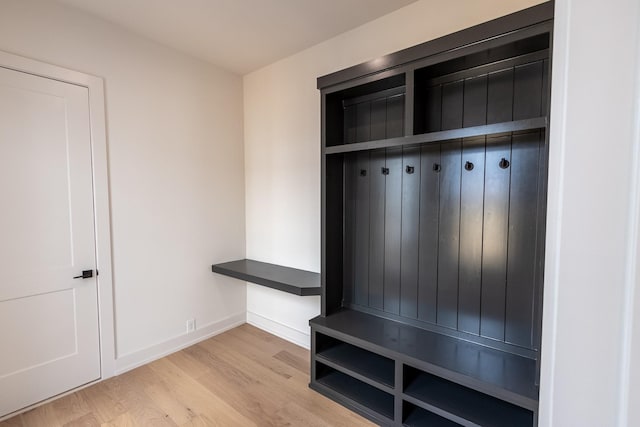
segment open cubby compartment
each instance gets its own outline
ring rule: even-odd
[[[532,427],[534,422],[534,411],[524,408],[440,377],[409,366],[405,365],[403,371],[404,396],[408,397],[424,409],[438,412],[447,418],[458,422],[462,425],[494,427]]]
[[[405,111],[405,74],[400,73],[355,87],[341,90],[326,95],[326,146],[332,146],[400,137],[404,135]]]
[[[394,396],[329,366],[316,360],[315,365],[315,383],[319,385],[335,392],[341,401],[346,404],[355,403],[355,408],[361,411],[369,409],[382,416],[390,423],[394,418]]]
[[[378,383],[390,388],[394,388],[394,369],[395,365],[393,360],[378,354],[372,352],[321,333],[316,332],[316,360],[321,360],[325,364],[330,364],[337,369],[342,370],[354,376],[358,376],[368,382]]]
[[[416,68],[414,76],[414,134],[419,134],[501,123],[514,122],[547,116],[547,106],[550,34],[544,32],[521,39],[514,39],[514,35],[505,36],[504,44],[499,44],[500,38],[491,40],[468,49],[472,52],[445,61]]]
[[[459,424],[448,419],[426,410],[409,402],[403,401],[403,425],[409,427],[422,427],[426,426],[433,427],[459,427]]]

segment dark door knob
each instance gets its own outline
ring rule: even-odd
[[[83,278],[81,279],[92,278],[93,276],[93,270],[83,270],[81,275],[77,276],[74,276],[73,279],[74,279]]]

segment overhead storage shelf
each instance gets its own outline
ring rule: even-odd
[[[501,134],[513,132],[543,129],[547,127],[547,117],[537,117],[534,118],[462,128],[426,133],[417,135],[346,144],[326,147],[325,154],[331,154],[351,152],[385,148],[398,147],[409,145],[426,143],[439,142],[456,139]]]

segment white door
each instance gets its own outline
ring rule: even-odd
[[[92,177],[88,92],[87,88],[0,67],[0,417],[99,378],[100,368]],[[84,270],[93,270],[93,278],[75,278]]]

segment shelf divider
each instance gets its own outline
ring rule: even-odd
[[[527,119],[455,129],[427,133],[416,135],[347,144],[324,147],[324,154],[333,154],[402,146],[416,144],[440,142],[455,139],[506,133],[539,129],[543,129],[547,127],[547,117],[538,117]]]

